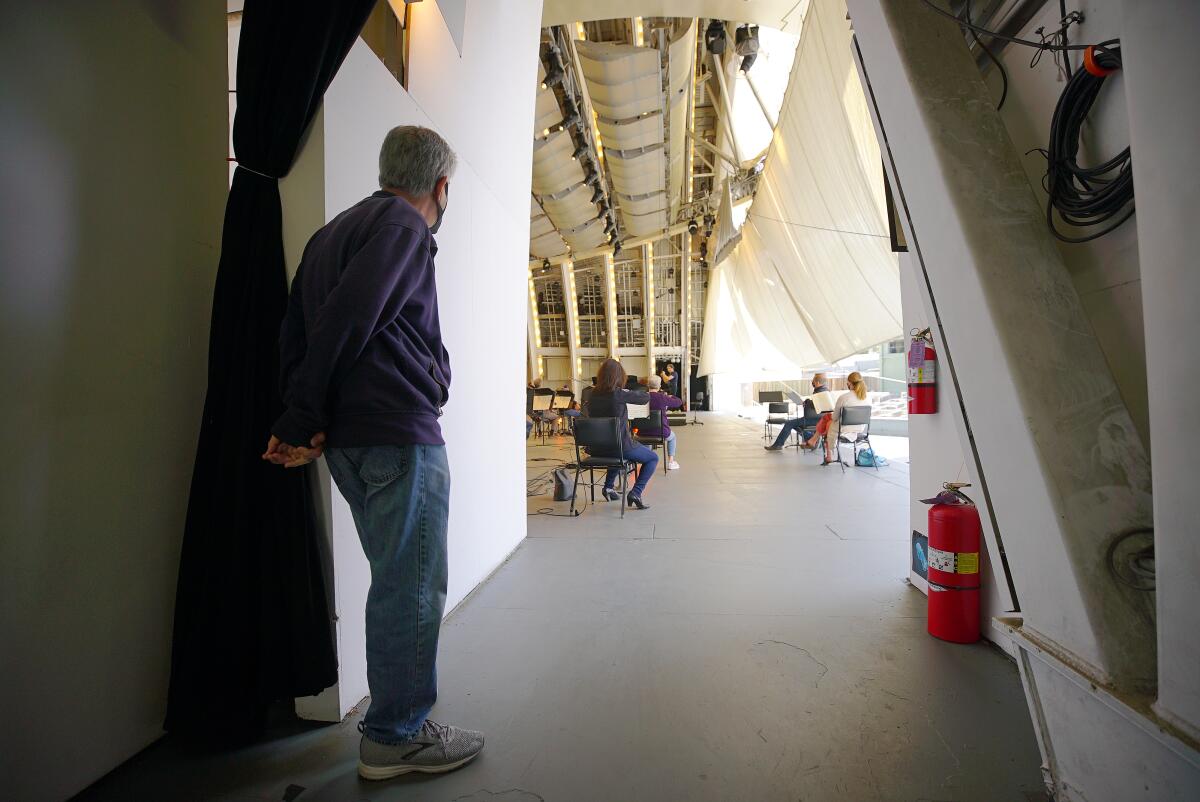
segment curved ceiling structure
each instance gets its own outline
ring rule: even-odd
[[[545,29],[534,135],[530,254],[533,259],[574,260],[619,243],[653,242],[692,229],[674,245],[710,277],[699,372],[740,375],[743,380],[798,375],[801,368],[835,361],[901,334],[898,259],[891,251],[884,198],[881,156],[853,62],[845,0],[786,2],[682,2],[589,4],[548,0],[544,20],[565,23]],[[739,73],[747,33],[754,38],[749,53],[758,54],[758,35],[726,21],[785,19],[799,35],[787,85],[781,108],[775,109],[782,83],[769,103]],[[761,113],[772,130],[767,153],[741,161],[732,114],[734,90],[743,83],[754,91],[754,105],[742,103],[743,112]],[[623,10],[689,15],[605,19],[582,23],[599,8],[608,16]],[[733,202],[751,203],[743,226],[736,230]],[[724,14],[715,21],[693,16],[700,13]]]
[[[664,146],[662,56],[658,49],[605,42],[580,41],[576,46],[600,134],[605,145],[605,158],[618,199],[625,231],[632,236],[640,236],[665,229],[668,224],[668,204],[666,194],[666,155]]]
[[[659,235],[676,223],[680,207],[689,197],[686,185],[687,135],[697,57],[697,19],[636,18],[593,23],[590,38],[581,23],[544,30],[535,116],[530,245],[531,259],[573,257],[607,243]]]
[[[607,0],[602,3],[591,0],[544,0],[542,26],[570,24],[580,21],[639,16],[690,18],[706,18],[755,23],[798,35],[810,0]]]

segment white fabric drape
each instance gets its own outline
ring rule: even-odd
[[[890,247],[883,188],[882,163],[865,99],[852,59],[845,0],[813,0],[806,16],[788,90],[770,151],[740,242],[727,259],[715,267],[711,276],[700,365],[700,374],[731,374],[748,381],[768,375],[797,375],[801,366],[832,362],[902,334],[898,262]]]

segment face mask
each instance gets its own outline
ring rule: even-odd
[[[431,233],[436,234],[440,227],[446,208],[446,206],[437,205],[438,210],[436,219],[434,223],[430,228]],[[448,206],[448,182],[445,188],[447,206]],[[435,205],[437,202],[435,198]]]

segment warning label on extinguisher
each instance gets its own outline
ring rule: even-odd
[[[931,546],[928,550],[928,567],[945,573],[966,574],[975,574],[979,572],[979,552],[953,552],[940,550]]]
[[[936,362],[930,361],[923,362],[921,366],[915,368],[911,366],[908,369],[908,384],[931,384],[935,383]]]
[[[908,356],[908,365],[910,369],[915,368],[920,368],[925,361],[925,341],[918,339],[914,339],[911,344]]]

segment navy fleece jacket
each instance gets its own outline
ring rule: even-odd
[[[284,443],[307,446],[316,433],[325,432],[328,447],[354,447],[396,444],[443,444],[438,418],[447,399],[450,380],[449,360],[440,333],[434,263],[437,246],[425,220],[406,200],[381,190],[347,210],[318,231],[308,243],[293,284],[280,339],[282,396],[286,409],[271,430]]]

